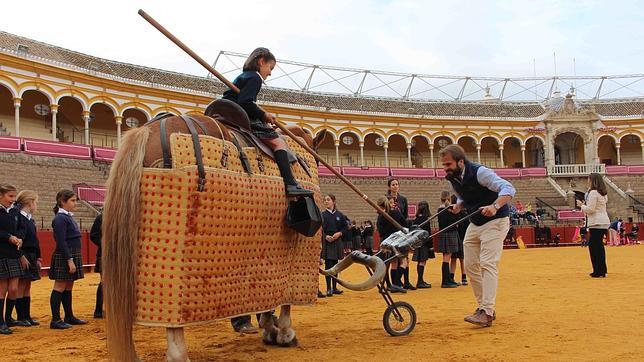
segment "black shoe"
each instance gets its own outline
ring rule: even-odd
[[[325,294],[318,290],[317,295],[318,298],[325,298],[326,296]]]
[[[334,289],[333,292],[333,294],[339,295],[343,293],[343,291],[342,290]]]
[[[292,185],[286,184],[285,187],[287,196],[311,196],[313,195],[313,191],[304,188],[299,185]]]
[[[328,291],[327,289],[326,296],[328,297],[332,297],[334,293],[333,289],[329,289]]]
[[[604,274],[600,274],[590,273],[589,275],[593,278],[604,278],[607,276]]]
[[[93,317],[95,319],[103,319],[104,317],[103,312],[101,311],[99,312],[94,312]]]
[[[31,327],[32,325],[28,319],[24,319],[22,320],[16,320],[17,326],[26,327]]]
[[[254,326],[249,322],[247,322],[237,327],[233,328],[235,332],[243,334],[255,334],[259,332],[259,329]]]
[[[58,320],[56,321],[52,321],[50,324],[50,329],[68,329],[72,327],[72,325],[67,323],[62,320]]]
[[[445,283],[441,284],[441,288],[457,288],[458,286],[458,285],[447,282],[448,283]]]
[[[23,320],[19,320],[9,319],[7,320],[6,321],[6,325],[9,327],[14,327],[18,326],[23,327],[28,327],[32,325],[28,322]]]
[[[415,288],[414,286],[410,284],[406,284],[402,287],[407,290],[416,290],[416,286]]]
[[[468,283],[467,279],[462,279],[461,285],[466,286],[468,285]]]
[[[0,334],[8,335],[13,333],[13,331],[5,324],[1,324],[0,327]]]
[[[423,282],[418,283],[416,286],[417,289],[424,289],[431,288],[431,284],[423,281]]]
[[[71,317],[69,318],[65,317],[64,322],[71,325],[84,325],[88,323],[87,321],[79,319],[75,317]]]
[[[26,320],[33,326],[37,326],[41,324],[36,320],[30,317]]]
[[[388,289],[391,293],[407,293],[407,291],[403,288],[400,286],[392,284]]]

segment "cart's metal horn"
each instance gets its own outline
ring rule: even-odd
[[[383,279],[386,273],[386,267],[384,261],[377,257],[367,255],[359,251],[353,251],[333,267],[327,270],[320,269],[320,274],[334,277],[340,285],[350,290],[359,291],[363,291],[371,289],[380,283]],[[352,284],[337,278],[338,274],[355,263],[364,265],[372,269],[373,273],[369,279],[359,284]]]

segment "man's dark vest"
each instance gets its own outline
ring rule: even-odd
[[[495,192],[479,184],[477,177],[477,173],[481,165],[466,161],[464,174],[462,182],[458,178],[452,179],[448,179],[456,192],[464,202],[464,206],[468,214],[472,213],[481,207],[490,205],[494,203],[498,197],[498,192]],[[507,204],[500,208],[494,216],[488,217],[478,214],[470,218],[471,222],[478,226],[482,225],[493,219],[501,218],[509,216],[509,208]]]

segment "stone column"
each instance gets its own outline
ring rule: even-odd
[[[364,141],[359,141],[360,153],[360,163],[361,167],[363,167],[365,166],[364,153]]]
[[[411,168],[413,167],[411,156],[411,151],[412,145],[411,143],[407,143],[406,145],[408,160],[408,167]]]
[[[56,104],[51,104],[50,106],[50,110],[52,117],[52,140],[54,141],[58,141],[57,136],[57,117],[58,105]]]
[[[505,168],[504,159],[503,151],[504,149],[504,145],[500,144],[498,148],[500,153],[501,168]]]
[[[525,168],[527,167],[526,162],[526,156],[525,152],[526,150],[526,146],[527,145],[523,144],[521,146],[522,163],[522,167]]]
[[[555,145],[555,140],[552,134],[553,132],[552,127],[547,123],[546,128],[547,130],[545,136],[545,140],[543,144],[544,150],[545,158],[544,162],[546,167],[550,167],[555,165],[555,151],[554,153]]]
[[[14,110],[15,128],[15,132],[14,136],[16,137],[20,137],[20,119],[19,121],[20,115],[20,109],[22,98],[18,97],[16,97],[12,100],[14,100]]]
[[[641,142],[641,152],[642,160],[642,164],[644,164],[644,142]]]
[[[434,169],[435,167],[434,150],[434,144],[432,143],[430,144],[429,145],[430,154],[431,162],[431,168]],[[644,142],[642,147],[643,149],[644,152]],[[643,156],[644,158],[644,155]]]
[[[120,147],[121,139],[121,130],[122,120],[122,116],[115,116],[115,120],[117,128],[117,147]]]
[[[383,146],[385,157],[385,167],[389,167],[388,150],[388,142],[384,142]]]
[[[84,130],[85,144],[88,145],[90,144],[90,133],[89,128],[90,116],[90,112],[85,110],[82,113],[82,118],[84,122]]]
[[[621,146],[620,142],[618,142],[614,145],[616,146],[617,160],[617,165],[621,165],[622,164],[621,159],[621,151],[620,153]]]
[[[479,143],[476,144],[477,157],[477,161],[480,165],[481,161],[481,144]]]
[[[339,150],[340,140],[338,139],[337,138],[334,142],[335,149],[336,161],[336,166],[340,166],[340,161]]]

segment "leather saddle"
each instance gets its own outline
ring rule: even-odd
[[[233,136],[239,141],[245,143],[258,149],[268,157],[274,160],[274,156],[270,147],[253,134],[250,125],[250,120],[246,112],[235,102],[225,99],[216,99],[207,106],[204,114],[219,121],[225,125]],[[287,151],[290,163],[298,162],[310,176],[309,167],[305,160],[290,149]]]

